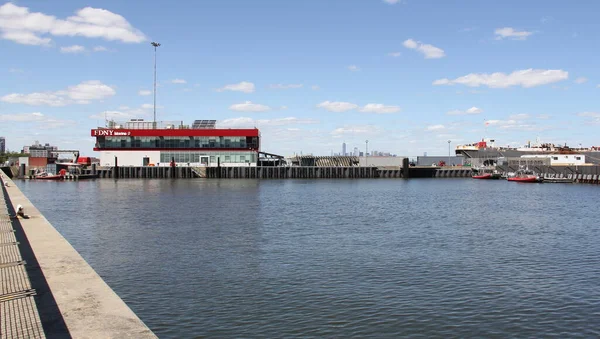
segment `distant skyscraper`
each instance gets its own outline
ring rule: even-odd
[[[4,137],[0,137],[0,154],[4,154],[6,151],[5,139]]]
[[[346,144],[347,143],[343,142],[342,147],[342,156],[345,156],[346,154]]]
[[[354,149],[353,155],[355,156],[359,156],[359,150],[356,146]]]

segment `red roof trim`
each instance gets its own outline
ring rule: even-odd
[[[113,129],[102,128],[98,129],[91,129],[91,137],[106,136],[181,136],[185,137],[196,136],[231,136],[254,137],[259,137],[259,129]]]
[[[167,151],[171,152],[184,151],[212,152],[231,151],[247,151],[256,152],[260,151],[256,149],[240,148],[97,148],[97,147],[92,150],[97,151]]]

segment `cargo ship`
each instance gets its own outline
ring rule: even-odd
[[[600,164],[600,146],[572,148],[566,145],[561,146],[550,143],[540,143],[539,139],[534,143],[528,142],[527,144],[520,147],[497,146],[494,139],[487,139],[485,138],[480,141],[471,144],[459,145],[455,146],[455,151],[456,155],[465,157],[465,160],[470,159],[488,159],[511,158],[517,158],[528,155],[563,154],[579,154],[584,155],[588,163]]]

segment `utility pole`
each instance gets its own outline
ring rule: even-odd
[[[366,141],[365,157],[365,165],[368,166],[368,142],[370,141],[366,140],[365,143]]]
[[[157,47],[161,46],[161,44],[156,42],[151,42],[151,45],[154,46],[154,111],[153,124],[153,128],[156,129],[156,80],[157,78],[156,73],[157,75],[156,68],[156,53]]]
[[[448,162],[447,166],[450,166],[451,149],[451,140],[448,140]]]

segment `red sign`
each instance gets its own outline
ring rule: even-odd
[[[91,129],[91,136],[96,137],[103,136],[107,137],[116,136],[139,136],[156,137],[167,136],[182,137],[205,136],[225,137],[229,136],[250,137],[255,137],[259,136],[259,129],[101,129]]]
[[[130,136],[132,132],[128,131],[122,131],[110,129],[94,129],[96,130],[92,130],[92,136]]]

